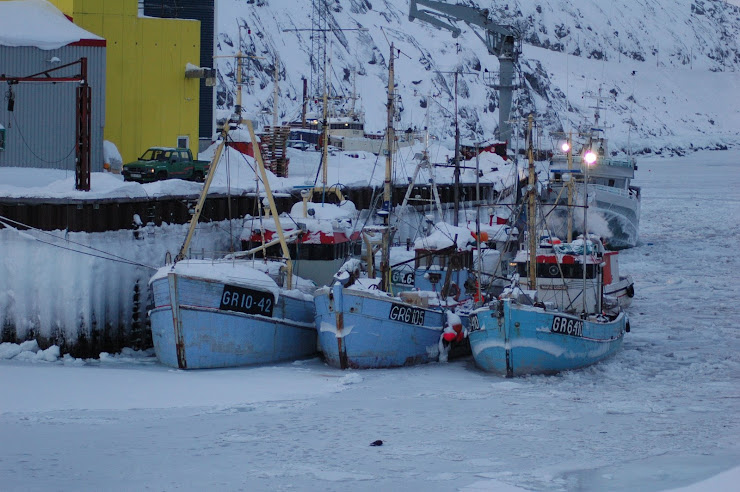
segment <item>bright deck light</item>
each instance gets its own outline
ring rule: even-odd
[[[563,152],[567,152],[570,150],[570,146],[568,142],[564,142],[561,146],[561,148]]]
[[[592,151],[588,151],[584,156],[584,158],[585,162],[589,165],[593,164],[596,160],[597,158],[596,154]]]

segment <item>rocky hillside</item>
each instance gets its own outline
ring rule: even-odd
[[[718,0],[627,0],[570,2],[565,0],[506,1],[462,1],[467,6],[489,9],[489,16],[498,23],[510,25],[520,32],[523,45],[512,117],[514,121],[533,111],[537,116],[543,148],[553,145],[552,132],[573,129],[592,121],[597,93],[601,93],[600,125],[607,129],[614,150],[640,152],[684,151],[691,148],[721,148],[740,144],[740,7]],[[489,54],[478,35],[485,35],[481,30],[456,21],[463,33],[456,39],[448,32],[408,18],[408,0],[325,0],[327,66],[332,95],[339,97],[334,108],[348,104],[354,87],[361,98],[357,106],[366,113],[368,131],[381,131],[385,125],[385,93],[390,41],[397,47],[396,82],[401,99],[397,124],[400,129],[429,127],[430,133],[445,141],[454,135],[454,72],[458,71],[458,118],[464,140],[479,141],[495,138],[498,124],[498,98],[488,76],[498,72],[498,58]],[[218,105],[224,115],[233,107],[235,62],[227,57],[239,49],[253,56],[245,64],[244,108],[267,125],[272,122],[274,66],[279,58],[279,114],[281,121],[299,118],[302,95],[302,78],[312,79],[312,0],[219,0],[217,14],[218,40],[219,68]],[[312,98],[322,91],[310,90]],[[520,135],[523,124],[515,123]]]

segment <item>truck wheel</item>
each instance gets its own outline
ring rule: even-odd
[[[156,174],[157,181],[158,180],[166,180],[167,178],[167,172],[165,171],[161,171]]]
[[[193,173],[193,177],[194,181],[199,183],[204,182],[204,176],[202,172],[200,171],[196,171]]]

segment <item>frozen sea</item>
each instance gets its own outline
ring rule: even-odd
[[[185,372],[159,366],[155,359],[128,351],[89,362],[67,358],[48,363],[29,356],[0,361],[0,491],[64,490],[422,490],[426,491],[533,490],[735,490],[740,480],[740,255],[740,150],[696,153],[685,157],[640,159],[636,182],[643,191],[640,245],[621,253],[621,270],[634,276],[637,292],[629,312],[632,329],[617,356],[584,370],[557,375],[506,379],[479,372],[470,359],[395,370],[341,371],[326,366],[319,359],[255,368]]]

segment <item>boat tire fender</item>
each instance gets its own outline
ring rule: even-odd
[[[631,284],[627,287],[626,292],[627,296],[631,298],[634,297],[634,285]]]
[[[459,287],[456,283],[452,282],[448,290],[447,296],[449,297],[453,297],[455,301],[458,301],[461,292]]]

